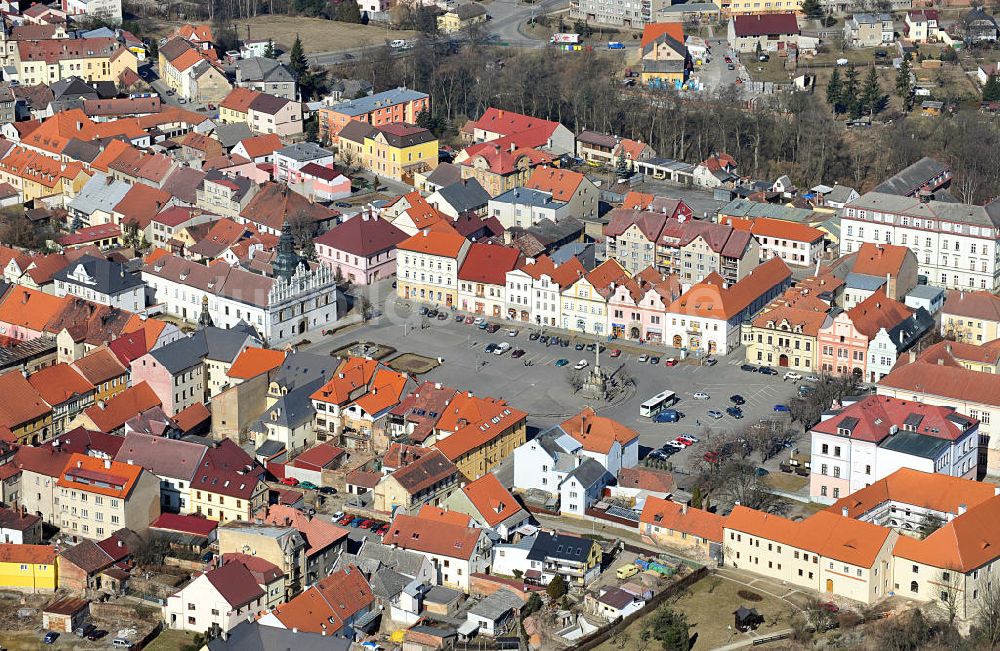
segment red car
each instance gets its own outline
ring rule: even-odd
[[[337,525],[346,526],[355,518],[351,515],[344,515],[341,519],[337,521]]]
[[[364,519],[358,526],[358,528],[367,529],[373,524],[373,521],[369,519]]]
[[[388,532],[389,528],[389,524],[387,523],[382,525],[374,532],[378,535],[383,536]]]
[[[621,354],[621,350],[619,349],[612,349],[610,352],[610,357],[612,358],[616,358],[620,356]]]
[[[464,323],[470,325],[474,323],[474,317],[470,316],[466,316],[464,320]]]
[[[281,484],[294,487],[294,486],[298,485],[299,481],[294,478],[288,477],[286,478],[282,478],[280,481]]]
[[[665,361],[665,365],[669,367],[676,366],[678,363],[676,359],[674,358],[669,358]]]
[[[728,64],[733,63],[733,61],[731,57],[727,55],[724,58],[724,62]]]

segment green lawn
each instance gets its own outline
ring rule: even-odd
[[[164,629],[154,640],[144,647],[145,651],[177,651],[187,645],[194,641],[195,634],[190,632],[170,629]]]

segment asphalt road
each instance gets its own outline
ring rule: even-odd
[[[740,348],[714,366],[703,366],[691,359],[673,367],[638,362],[639,355],[648,348],[651,353],[680,358],[676,350],[604,342],[608,349],[601,359],[602,366],[613,370],[623,363],[637,384],[634,392],[618,404],[600,405],[574,392],[567,379],[573,364],[582,359],[594,364],[594,353],[529,341],[529,328],[496,320],[506,326],[492,335],[471,325],[456,323],[451,313],[447,320],[423,319],[417,313],[418,303],[405,307],[392,296],[377,296],[392,289],[384,282],[374,292],[373,302],[384,314],[369,323],[332,336],[316,337],[304,349],[324,355],[353,341],[375,342],[392,346],[399,352],[413,352],[445,360],[439,367],[418,378],[503,399],[529,413],[528,427],[545,429],[588,405],[638,431],[642,448],[655,449],[684,432],[705,438],[740,428],[761,418],[775,418],[774,405],[786,403],[797,391],[793,382],[784,382],[781,376],[768,376],[739,370],[744,354]],[[639,416],[639,404],[667,388],[680,396],[676,408],[686,416],[676,423],[657,423]],[[709,408],[723,412],[730,405],[729,396],[739,393],[746,399],[745,418],[738,421],[727,415],[717,421],[706,416]],[[507,341],[527,354],[515,360],[509,352],[502,355],[485,354],[484,347],[490,342]],[[702,456],[710,443],[706,440],[670,457],[676,466]],[[612,360],[608,353],[620,344],[625,350],[621,356]],[[573,343],[594,341],[593,337],[572,335]],[[709,400],[694,400],[693,393],[708,392]],[[506,335],[509,327],[520,329],[516,337]],[[558,359],[569,360],[568,367],[554,366]]]

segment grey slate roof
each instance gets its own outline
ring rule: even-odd
[[[493,621],[497,621],[503,617],[512,610],[520,608],[526,603],[508,589],[499,589],[469,609],[469,614],[475,615]]]
[[[366,114],[377,109],[406,102],[414,101],[429,97],[425,94],[408,88],[397,88],[361,98],[334,104],[331,108],[336,111],[352,117]]]
[[[367,541],[357,553],[357,558],[362,562],[370,560],[375,560],[385,567],[392,569],[412,579],[416,577],[424,562],[425,557],[418,553],[387,546],[377,542]]]
[[[256,621],[242,621],[225,636],[213,639],[206,644],[208,651],[276,651],[292,649],[296,651],[350,651],[353,642],[345,638],[296,631],[269,626],[262,626]]]
[[[573,562],[585,562],[594,541],[580,537],[564,534],[553,534],[546,532],[539,532],[535,538],[530,551],[526,557],[530,560],[542,560],[550,558]]]
[[[990,228],[1000,228],[1000,199],[983,206],[938,201],[933,199],[923,204],[918,198],[877,192],[867,192],[847,206],[851,208],[887,212],[921,218],[939,219],[951,222]]]
[[[292,159],[299,162],[307,162],[331,156],[333,153],[311,142],[301,142],[279,149],[275,153]]]
[[[883,182],[874,188],[874,192],[902,195],[906,195],[916,192],[931,179],[948,170],[948,167],[929,157],[924,157]]]
[[[951,444],[947,439],[901,430],[882,442],[878,447],[902,453],[929,459],[936,459]]]
[[[870,291],[874,291],[883,286],[886,282],[885,277],[855,273],[851,272],[845,277],[845,284],[848,288],[865,290]]]
[[[323,377],[330,378],[339,366],[339,360],[327,355],[320,355],[304,352],[292,351],[285,359],[275,376],[274,382],[290,391],[315,379]]]
[[[115,457],[116,461],[138,465],[158,476],[178,479],[191,482],[208,448],[197,443],[132,432],[125,436],[121,447]]]
[[[565,482],[571,477],[575,478],[583,487],[588,488],[604,481],[605,477],[610,476],[605,467],[599,462],[591,458],[587,458],[563,480]]]
[[[132,289],[143,284],[142,279],[136,274],[127,272],[122,264],[89,255],[85,255],[53,274],[53,280],[89,287],[97,292],[113,296]],[[82,278],[89,277],[90,281],[77,279],[72,276]]]
[[[490,199],[489,193],[485,191],[478,181],[472,177],[441,188],[438,192],[441,197],[459,213],[477,209],[487,205]]]
[[[228,150],[235,146],[241,141],[247,138],[253,137],[253,133],[246,123],[221,123],[216,125],[213,136],[217,139],[224,148]]]
[[[264,422],[271,423],[290,428],[298,427],[303,423],[312,419],[315,414],[315,410],[310,395],[325,384],[325,378],[321,377],[306,383],[282,396],[271,408],[265,411],[254,431],[265,431]]]
[[[70,209],[86,215],[90,215],[99,210],[110,213],[116,205],[120,202],[131,187],[131,184],[109,177],[103,173],[99,172],[89,179],[77,196],[72,199],[68,205]]]
[[[383,599],[390,599],[401,593],[403,589],[412,579],[391,569],[385,568],[374,572],[369,579],[369,583],[373,593],[377,597]]]
[[[564,206],[565,202],[554,200],[551,193],[525,187],[518,187],[505,192],[492,199],[492,201],[554,209]]]
[[[901,352],[907,349],[926,333],[935,323],[935,319],[921,306],[910,318],[905,319],[886,332],[898,351]]]
[[[427,183],[440,187],[446,187],[461,180],[461,170],[460,166],[450,163],[441,163],[426,177]]]
[[[195,332],[192,336],[182,338],[153,350],[149,353],[173,375],[200,363],[206,359],[231,363],[249,340],[254,338],[242,328],[223,329],[214,327],[208,327]]]
[[[273,83],[294,82],[295,80],[290,70],[278,61],[264,57],[253,57],[245,59],[238,60],[236,66],[239,83],[254,82],[268,82]]]
[[[847,202],[853,192],[857,192],[851,186],[835,185],[831,191],[824,197],[827,202],[839,203],[843,203]]]

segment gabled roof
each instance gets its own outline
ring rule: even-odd
[[[0,403],[0,425],[14,431],[20,425],[33,422],[49,414],[52,410],[35,387],[26,379],[19,370],[12,370],[0,375],[0,395],[3,399]]]
[[[124,438],[124,442],[115,457],[116,461],[138,465],[143,467],[159,477],[166,477],[190,482],[194,475],[206,451],[206,446],[196,443],[142,434],[130,431]]]
[[[584,449],[595,453],[606,454],[610,453],[613,444],[616,440],[622,448],[629,444],[638,440],[639,436],[638,432],[608,417],[600,416],[590,407],[585,407],[582,411],[562,422],[561,426],[563,430],[583,445]]]
[[[356,566],[351,565],[337,571],[321,580],[288,602],[275,607],[271,612],[286,628],[309,633],[321,633],[332,637],[359,613],[369,608],[374,603],[374,597],[368,583]]]
[[[506,110],[489,107],[480,118],[472,123],[473,127],[489,132],[509,135],[535,128],[542,127],[551,134],[558,127],[559,123],[529,116]]]
[[[401,487],[411,495],[415,495],[435,484],[446,481],[450,478],[458,474],[457,468],[442,452],[436,449],[432,449],[417,459],[393,472],[389,475],[399,483]]]
[[[149,385],[143,381],[110,398],[104,405],[94,405],[85,410],[85,414],[100,431],[107,433],[122,427],[126,421],[142,412],[155,406],[162,406],[161,401]]]
[[[941,311],[943,315],[951,315],[993,322],[1000,322],[1000,297],[988,291],[975,291],[947,290],[945,303]]]
[[[788,280],[791,276],[790,270],[780,258],[772,258],[757,267],[747,276],[728,288],[722,288],[723,280],[716,273],[711,274],[672,303],[668,309],[669,313],[682,314],[728,320],[739,314],[770,289]]]
[[[470,502],[476,509],[487,526],[494,527],[500,524],[505,520],[519,514],[525,514],[524,510],[513,496],[500,482],[495,474],[488,472],[480,478],[468,484],[461,489]]]
[[[884,288],[880,288],[859,304],[846,312],[855,328],[869,339],[873,338],[882,328],[889,330],[912,316],[915,311],[902,303],[888,298]]]
[[[492,244],[476,242],[470,246],[465,259],[458,271],[458,279],[478,283],[503,286],[506,282],[506,273],[515,268],[520,256],[520,250]]]
[[[993,496],[968,510],[921,540],[901,535],[894,548],[895,556],[936,567],[954,570],[966,574],[995,560],[1000,554],[1000,528],[996,525],[1000,517],[1000,496]]]
[[[143,471],[142,467],[74,453],[67,464],[57,482],[61,488],[73,489],[88,493],[95,493],[125,500],[129,497],[132,489]]]
[[[231,561],[219,567],[211,570],[204,574],[205,579],[215,588],[225,601],[234,611],[266,595],[263,590],[258,584],[254,576],[244,564],[236,561]]]
[[[248,346],[238,355],[226,373],[228,377],[239,379],[249,379],[264,373],[269,372],[280,367],[286,356],[285,351],[265,349],[252,346]]]
[[[400,514],[395,516],[383,538],[384,544],[397,546],[404,549],[432,554],[441,557],[470,559],[475,552],[479,540],[482,535],[482,529],[469,527],[408,515]]]
[[[721,543],[723,539],[723,530],[727,519],[720,515],[653,496],[647,496],[640,518],[641,523],[692,535],[715,542]]]
[[[758,217],[754,219],[733,218],[727,221],[734,229],[747,231],[756,236],[792,240],[802,242],[813,243],[821,240],[825,237],[825,233],[818,229],[799,223],[765,217]]]
[[[644,25],[641,42],[641,47],[644,48],[661,37],[667,35],[675,41],[682,44],[685,42],[685,37],[682,23],[674,22],[666,23],[648,23]]]
[[[746,37],[799,34],[799,30],[795,13],[772,13],[774,14],[737,15],[732,19],[735,23],[735,36],[740,37]]]
[[[535,168],[525,184],[525,187],[551,193],[554,200],[567,201],[573,198],[579,187],[587,180],[581,173],[554,167],[541,166]]]
[[[527,556],[528,560],[543,561],[547,559],[554,559],[578,563],[586,562],[592,548],[597,543],[590,539],[568,534],[540,531],[531,543],[531,548]]]
[[[28,377],[28,381],[46,403],[54,406],[59,405],[76,397],[85,395],[95,390],[94,385],[85,378],[70,364],[60,363],[37,370]]]
[[[848,517],[859,518],[888,502],[945,513],[957,514],[960,506],[974,507],[990,499],[996,494],[997,488],[991,484],[969,480],[940,473],[930,473],[904,467],[883,478],[840,499],[827,509],[832,512],[841,513],[846,508]]]
[[[398,249],[450,258],[456,258],[467,240],[448,225],[443,228],[426,228],[396,245]]]
[[[329,246],[334,249],[362,257],[369,257],[386,251],[395,249],[397,245],[407,239],[407,234],[387,220],[362,213],[344,221],[315,239],[314,243]]]

